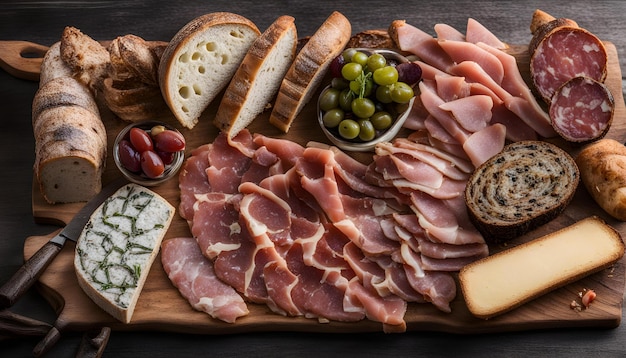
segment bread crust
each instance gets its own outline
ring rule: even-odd
[[[256,116],[262,112],[275,96],[279,88],[280,84],[295,56],[298,39],[295,19],[291,16],[284,15],[275,20],[262,35],[257,38],[251,46],[228,86],[223,96],[215,118],[214,123],[219,129],[227,133],[229,139],[234,137],[252,122]],[[280,50],[279,45],[285,46],[285,53],[278,54],[282,63],[268,62],[273,61],[272,52]],[[268,66],[272,66],[271,78],[265,77],[261,78],[261,71]],[[256,84],[260,80],[264,80],[263,84]]]
[[[293,121],[310,99],[318,88],[332,60],[341,53],[350,39],[352,30],[349,20],[338,11],[334,11],[310,38],[298,53],[282,82],[269,121],[273,125],[282,131],[287,133]]]

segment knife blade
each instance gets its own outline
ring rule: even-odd
[[[62,249],[67,240],[76,241],[82,232],[91,215],[103,202],[124,185],[128,183],[128,180],[124,178],[118,178],[104,187],[100,192],[83,206],[69,223],[56,235],[45,244],[31,257],[18,270],[0,289],[0,309],[5,309],[13,305],[37,280],[46,268]]]

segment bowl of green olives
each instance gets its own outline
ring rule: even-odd
[[[377,143],[393,139],[403,127],[415,99],[414,87],[421,79],[422,71],[419,65],[397,52],[387,49],[348,48],[333,60],[330,66],[331,83],[321,90],[317,105],[319,125],[329,140],[339,148],[350,151],[373,151]]]

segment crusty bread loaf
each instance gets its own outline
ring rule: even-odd
[[[72,70],[73,76],[88,86],[94,93],[101,89],[103,80],[107,77],[108,69],[110,65],[110,55],[106,48],[96,41],[75,27],[67,26],[64,30],[61,37],[60,54],[62,59]]]
[[[78,239],[74,259],[74,266],[79,285],[83,290],[97,305],[117,319],[125,323],[129,323],[152,264],[159,250],[162,241],[169,227],[176,209],[166,200],[151,190],[135,184],[129,184],[122,187],[95,210]]]
[[[51,80],[60,77],[72,77],[72,69],[62,60],[60,52],[61,42],[59,41],[50,46],[43,59],[40,70],[40,75],[39,86],[42,86]]]
[[[179,30],[169,43],[162,56],[159,66],[159,83],[163,97],[174,115],[183,126],[191,129],[196,125],[203,111],[228,84],[253,41],[259,36],[260,32],[254,23],[241,15],[225,12],[214,12],[196,18]]]
[[[32,107],[32,122],[35,141],[35,153],[34,172],[43,197],[50,203],[86,202],[101,190],[101,178],[106,161],[107,149],[107,137],[94,96],[86,85],[73,77],[74,72],[66,69],[70,68],[56,52],[62,49],[62,40],[58,45],[52,46],[44,58],[41,68],[41,76],[45,82],[41,84],[34,97]],[[69,54],[70,48],[81,49],[83,48],[70,46],[65,47],[66,55],[72,57],[81,57]]]
[[[274,99],[282,81],[294,58],[298,39],[297,32],[293,17],[285,15],[280,17],[273,23],[254,41],[225,91],[213,123],[227,134],[228,138],[233,138],[243,129],[247,127],[267,106]]]
[[[123,36],[118,37],[112,41],[108,48],[110,54],[111,66],[110,77],[118,80],[122,80],[130,78],[139,78],[141,82],[149,85],[158,86],[158,69],[159,59],[150,46],[143,38],[132,34],[128,34]]]
[[[334,11],[308,40],[296,56],[282,82],[276,98],[275,104],[270,116],[270,123],[282,131],[287,133],[295,118],[312,97],[323,79],[332,60],[341,53],[350,39],[352,30],[349,20],[338,11]]]
[[[626,221],[626,147],[621,143],[613,139],[605,138],[584,147],[576,158],[576,163],[578,164],[581,175],[581,179],[587,190],[602,209],[615,218],[622,221]]]
[[[624,244],[620,235],[616,230],[597,217],[589,217],[556,232],[474,262],[462,268],[459,274],[459,281],[465,301],[471,313],[480,318],[487,319],[511,310],[525,303],[557,288],[612,265],[624,255]]]
[[[70,106],[77,106],[82,107],[92,112],[98,116],[100,115],[98,106],[94,98],[88,88],[73,77],[61,76],[49,80],[45,83],[40,85],[37,95],[33,98],[32,109],[32,113],[33,127],[39,118],[39,114],[48,109],[57,107]]]
[[[494,156],[477,168],[468,180],[465,191],[465,199],[468,210],[469,217],[488,242],[503,242],[521,235],[552,220],[562,212],[572,199],[578,185],[580,175],[577,165],[568,153],[551,143],[540,141],[521,141],[507,145],[499,154]]]

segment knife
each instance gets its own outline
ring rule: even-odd
[[[124,178],[118,178],[104,187],[100,192],[83,206],[69,223],[54,237],[45,244],[30,258],[23,265],[0,289],[0,310],[5,309],[11,306],[30,288],[61,250],[67,240],[76,241],[82,232],[91,215],[101,204],[121,187],[129,182]]]

